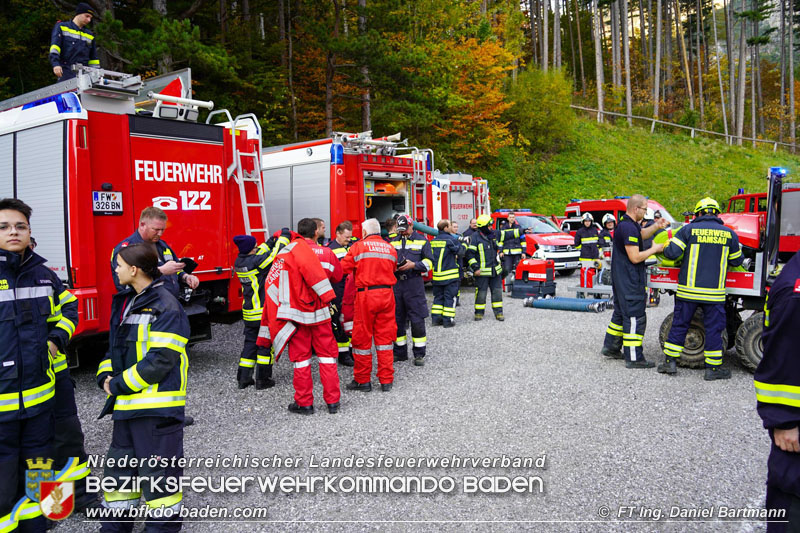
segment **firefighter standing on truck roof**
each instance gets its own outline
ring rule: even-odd
[[[236,235],[233,240],[239,251],[234,264],[234,270],[242,287],[242,311],[244,326],[244,343],[239,362],[237,373],[238,388],[243,389],[254,384],[257,390],[269,388],[275,385],[272,375],[274,359],[270,347],[256,345],[263,311],[265,292],[264,283],[275,256],[282,247],[289,243],[290,231],[285,227],[277,236],[256,247],[256,239],[250,235]]]
[[[351,350],[350,334],[345,329],[342,320],[342,305],[347,276],[345,275],[341,280],[333,285],[336,297],[331,306],[332,310],[332,318],[331,323],[334,336],[337,342],[338,350],[338,363],[344,366],[352,367],[354,363]],[[349,248],[353,242],[351,239],[353,227],[351,221],[344,221],[336,227],[335,236],[328,245],[338,260],[341,261],[346,255]]]
[[[523,230],[521,226],[516,220],[516,215],[513,213],[508,213],[507,226],[499,231],[499,236],[498,243],[501,248],[501,253],[503,268],[506,274],[506,289],[510,292],[514,280],[516,267],[524,254],[524,245],[525,239],[524,234],[530,231]]]
[[[670,240],[664,251],[664,257],[675,260],[683,256],[679,277],[671,329],[664,345],[665,362],[658,367],[658,373],[677,374],[676,362],[682,353],[689,326],[698,307],[702,308],[705,331],[705,380],[728,379],[732,376],[730,370],[721,367],[723,351],[722,334],[726,327],[726,315],[725,306],[726,294],[725,281],[728,266],[738,266],[742,264],[743,258],[736,233],[724,226],[723,221],[717,216],[720,212],[719,203],[706,196],[695,205],[695,219],[680,229]]]
[[[504,320],[502,304],[502,287],[501,276],[502,268],[498,259],[498,246],[495,233],[490,227],[492,219],[490,215],[484,214],[478,217],[476,222],[477,230],[470,237],[470,243],[468,247],[466,257],[467,267],[472,270],[476,286],[476,293],[474,307],[474,320],[478,321],[483,318],[486,306],[486,300],[487,290],[491,291],[491,305],[496,319],[500,321]]]
[[[66,359],[60,359],[78,322],[77,300],[64,287],[57,275],[45,265],[46,260],[30,249],[31,229],[30,225],[31,207],[18,199],[2,199],[0,203],[0,293],[0,311],[12,320],[0,321],[0,336],[4,348],[0,355],[0,531],[14,531],[21,520],[20,531],[45,531],[46,525],[38,502],[26,498],[26,469],[44,468],[49,471],[50,465],[35,466],[25,461],[59,461],[58,453],[69,450],[68,445],[77,445],[75,430],[80,433],[80,463],[86,460],[80,424],[75,415],[74,425],[58,428],[59,436],[54,434],[55,417],[59,415],[59,402],[69,403],[68,408],[74,407],[74,390],[66,366]],[[87,467],[84,463],[78,471],[71,469],[66,481],[83,479]],[[56,364],[64,366],[57,376],[54,372]],[[22,503],[12,517],[12,510],[21,499]],[[54,440],[63,440],[60,448]],[[39,309],[47,309],[48,313],[40,313]],[[66,436],[71,442],[63,442]]]
[[[645,250],[642,246],[643,239],[650,237],[662,224],[667,225],[666,220],[643,230],[639,224],[647,207],[646,197],[636,193],[628,200],[626,213],[621,215],[619,223],[615,231],[613,258],[611,267],[614,308],[610,323],[607,329],[601,354],[610,358],[619,359],[625,358],[627,368],[653,368],[654,363],[645,359],[641,348],[646,327],[646,283],[645,260],[652,255],[662,252],[663,244],[656,244]]]
[[[795,253],[772,285],[768,295],[764,317],[763,344],[763,357],[756,370],[754,378],[758,412],[772,441],[768,462],[766,509],[783,509],[783,519],[787,519],[789,523],[769,522],[767,532],[797,531],[800,527],[800,440],[798,436],[800,421],[800,361],[797,357],[797,348],[800,343],[800,277],[800,253]]]
[[[99,67],[100,65],[93,33],[85,27],[97,16],[95,12],[88,4],[82,2],[76,5],[75,15],[71,21],[57,22],[54,27],[51,36],[51,44],[49,54],[49,60],[58,81],[65,81],[76,77],[71,67],[76,64],[92,67]]]
[[[428,314],[423,275],[433,268],[430,242],[422,235],[414,230],[412,219],[407,215],[400,215],[397,219],[398,235],[390,242],[397,252],[397,282],[393,288],[396,301],[395,311],[397,326],[397,335],[394,346],[394,361],[404,361],[408,359],[406,327],[409,322],[411,326],[411,337],[413,348],[414,365],[423,367],[427,341],[425,319]]]
[[[347,386],[347,390],[371,391],[372,347],[374,342],[377,358],[377,375],[383,391],[391,391],[394,373],[392,345],[397,333],[395,317],[395,300],[392,287],[398,282],[394,273],[397,265],[397,254],[393,246],[380,237],[381,228],[377,219],[371,218],[361,224],[363,239],[353,244],[342,262],[343,274],[352,274],[352,281],[348,279],[343,306],[349,307],[348,288],[355,286],[354,313],[352,335],[352,342],[354,359],[353,380]]]
[[[460,282],[460,269],[458,263],[458,255],[465,251],[465,247],[458,237],[451,233],[453,227],[449,220],[445,219],[436,224],[439,233],[430,243],[433,256],[433,273],[432,277],[433,295],[433,303],[431,313],[432,325],[442,325],[447,328],[455,326],[455,308]]]
[[[336,264],[322,265],[321,257],[312,247],[319,246],[314,240],[317,226],[314,220],[305,217],[297,223],[298,233],[292,233],[292,241],[277,254],[266,280],[266,304],[262,318],[262,326],[268,326],[269,334],[275,353],[280,354],[287,346],[289,357],[294,367],[294,402],[288,405],[288,410],[294,414],[313,415],[313,384],[310,364],[313,349],[318,358],[320,380],[323,387],[323,395],[329,414],[335,414],[339,411],[340,392],[337,361],[338,351],[331,327],[329,305],[336,297],[332,285],[341,279],[341,268],[329,248],[323,249]],[[265,336],[260,332],[258,342],[260,346]]]
[[[102,507],[123,511],[122,515],[106,515],[118,521],[102,522],[100,532],[119,533],[132,531],[134,515],[128,514],[137,506],[141,495],[150,509],[162,508],[173,512],[154,519],[148,518],[145,529],[151,531],[175,532],[181,529],[182,492],[162,482],[169,477],[180,478],[184,469],[174,461],[183,457],[183,432],[187,383],[188,360],[186,346],[190,332],[189,321],[181,305],[168,289],[157,267],[159,257],[153,243],[137,243],[120,251],[117,264],[118,279],[125,288],[112,298],[108,356],[100,362],[96,376],[98,385],[108,396],[99,418],[112,413],[113,431],[107,457],[117,459],[114,463],[105,465],[104,476],[117,482],[117,490],[105,491]],[[132,458],[163,457],[167,462],[154,465],[148,463],[134,467],[129,462]],[[140,491],[122,489],[125,480],[147,478],[152,483],[143,483]]]
[[[165,287],[172,292],[174,296],[179,297],[179,281],[194,289],[198,286],[199,280],[196,276],[183,272],[185,264],[176,260],[176,255],[165,241],[160,238],[166,228],[167,216],[164,211],[156,207],[148,207],[142,210],[138,228],[133,234],[115,246],[111,258],[111,267],[113,280],[118,291],[122,290],[122,286],[119,282],[116,272],[117,256],[121,249],[130,245],[143,242],[151,242],[155,244],[159,257],[159,270],[164,277]]]

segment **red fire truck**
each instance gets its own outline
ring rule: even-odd
[[[467,221],[461,228],[465,230],[470,218],[489,211],[489,195],[487,181],[467,175],[443,175],[434,170],[434,155],[431,149],[420,149],[400,140],[400,134],[374,139],[370,131],[355,134],[337,132],[330,138],[262,149],[262,161],[269,226],[273,228],[294,227],[302,217],[323,218],[330,233],[342,221],[348,220],[354,224],[354,235],[361,237],[360,223],[369,218],[376,218],[382,222],[398,213],[409,213],[419,222],[433,227],[441,218],[453,218],[460,222]]]
[[[783,202],[783,208],[781,216],[781,233],[779,245],[779,252],[782,260],[787,260],[800,249],[800,183],[784,183],[782,192]],[[744,193],[744,189],[740,189],[739,193],[729,198],[726,219],[726,223],[730,223],[741,218],[745,221],[753,217],[740,217],[736,214],[759,213],[757,228],[765,228],[767,208],[767,193]],[[754,236],[758,238],[758,232]]]
[[[765,214],[753,213],[721,213],[720,218],[737,233],[742,247],[746,268],[742,271],[728,271],[726,281],[726,301],[727,327],[723,335],[725,345],[730,348],[734,345],[742,365],[754,371],[762,357],[761,334],[764,318],[763,311],[769,286],[776,276],[779,266],[778,240],[782,234],[782,212],[797,212],[800,207],[800,196],[782,194],[782,183],[786,173],[785,169],[776,167],[769,170],[768,210]],[[702,318],[696,315],[691,323],[682,355],[678,362],[685,366],[698,367],[703,365],[704,355],[705,335]],[[648,268],[648,286],[665,292],[674,293],[677,289],[680,268],[658,265]],[[660,338],[663,347],[672,323],[672,313],[661,323]],[[744,313],[750,313],[748,317],[743,319]]]
[[[197,123],[199,108],[213,108],[213,103],[190,99],[190,71],[142,83],[139,77],[97,69],[83,69],[72,79],[0,103],[0,197],[17,197],[33,207],[32,228],[38,251],[79,300],[79,323],[73,344],[80,353],[82,339],[108,331],[111,296],[115,293],[108,261],[113,247],[136,229],[141,209],[154,205],[165,210],[169,217],[165,239],[180,257],[191,257],[199,264],[194,272],[201,282],[197,290],[184,295],[194,341],[210,337],[209,314],[241,309],[240,286],[232,278],[232,265],[237,253],[231,237],[248,232],[262,240],[269,233],[259,170],[261,142],[258,122],[252,114],[234,118],[226,111],[212,111],[206,123]],[[227,118],[224,124],[211,124],[221,116]],[[161,93],[147,90],[166,86]]]

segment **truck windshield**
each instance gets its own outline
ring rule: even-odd
[[[558,233],[562,231],[554,225],[551,221],[544,217],[532,216],[518,216],[516,220],[523,229],[531,229],[533,233]]]

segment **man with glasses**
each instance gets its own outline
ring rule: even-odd
[[[183,272],[184,263],[176,261],[176,255],[165,241],[161,237],[166,228],[167,220],[167,215],[162,209],[155,207],[147,207],[141,213],[138,229],[130,236],[116,245],[112,253],[111,264],[112,275],[117,291],[123,290],[116,273],[117,257],[119,250],[130,245],[143,242],[150,242],[155,244],[159,257],[159,264],[158,268],[161,273],[166,284],[166,288],[177,297],[179,296],[179,281],[194,289],[198,286],[199,280],[196,276]]]
[[[614,309],[610,324],[607,329],[601,354],[612,359],[625,359],[627,368],[652,368],[656,364],[643,357],[642,344],[646,326],[646,284],[645,259],[663,250],[664,244],[655,244],[647,249],[643,249],[643,241],[651,237],[658,230],[669,224],[665,218],[647,228],[641,228],[640,224],[647,209],[647,198],[637,193],[628,200],[626,213],[622,215],[615,231],[613,243],[612,280]]]

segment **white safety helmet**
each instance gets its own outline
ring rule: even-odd
[[[605,226],[608,222],[612,222],[616,223],[616,219],[615,218],[611,213],[608,213],[603,216],[602,221],[603,226]]]
[[[588,220],[592,222],[594,221],[593,216],[592,214],[587,212],[588,213],[585,213],[581,216],[582,222]]]

